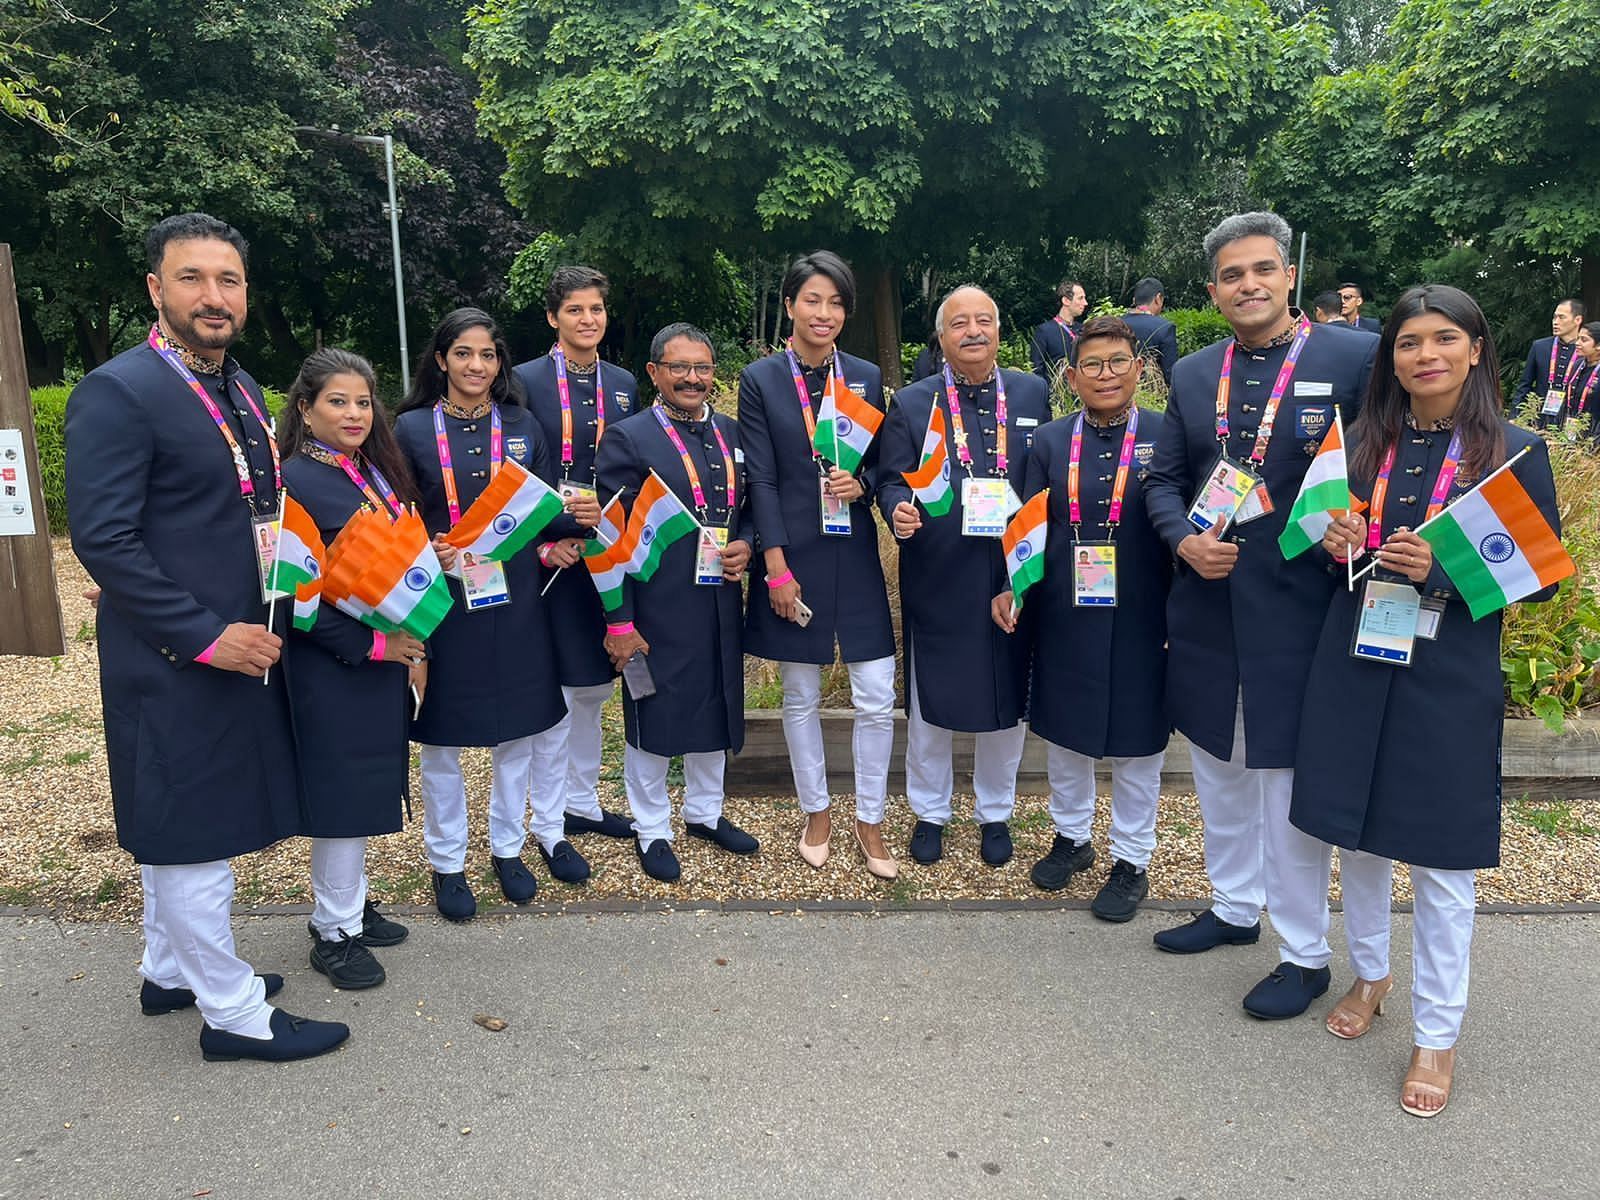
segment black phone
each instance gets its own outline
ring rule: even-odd
[[[647,658],[643,651],[635,651],[622,667],[622,675],[631,698],[637,701],[656,694],[656,688],[648,665]]]

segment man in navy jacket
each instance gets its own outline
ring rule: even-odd
[[[1171,387],[1174,368],[1179,358],[1175,324],[1160,314],[1164,311],[1164,284],[1157,278],[1147,277],[1138,281],[1133,291],[1133,309],[1123,317],[1125,322],[1133,329],[1139,340],[1140,351],[1147,359],[1154,358],[1169,388]]]

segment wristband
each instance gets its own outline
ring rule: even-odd
[[[625,623],[609,624],[606,627],[608,636],[625,636],[635,633],[635,628],[634,623],[630,621]]]
[[[372,646],[369,652],[369,659],[375,662],[383,660],[386,649],[387,636],[383,632],[374,630]]]
[[[538,548],[536,552],[539,561],[543,566],[548,567],[549,565],[547,553],[554,543],[543,543]]]
[[[783,574],[777,577],[768,577],[766,581],[767,588],[774,590],[787,584],[793,582],[794,578],[792,570],[786,570]]]
[[[197,664],[209,665],[213,657],[220,642],[220,636],[203,650],[194,660]]]

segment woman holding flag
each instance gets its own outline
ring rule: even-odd
[[[794,331],[786,350],[751,363],[739,376],[739,412],[754,520],[761,547],[747,605],[745,650],[777,663],[783,688],[782,721],[804,823],[797,849],[803,861],[819,869],[829,858],[831,817],[820,717],[821,671],[839,656],[848,668],[855,713],[853,740],[857,842],[871,874],[892,880],[899,870],[882,837],[895,700],[894,640],[870,502],[879,449],[874,436],[883,418],[881,374],[877,366],[838,350],[837,339],[854,307],[857,284],[846,262],[824,249],[793,262],[779,289]]]
[[[422,695],[427,679],[422,643],[407,632],[379,633],[330,605],[319,606],[308,630],[298,618],[287,642],[285,673],[293,709],[311,852],[311,965],[341,989],[368,988],[383,983],[386,974],[368,947],[397,945],[407,937],[406,927],[382,916],[368,897],[364,863],[367,838],[399,831],[408,783],[408,683]],[[376,395],[375,374],[366,359],[339,349],[324,347],[307,358],[292,385],[279,424],[285,488],[315,527],[297,540],[331,543],[354,513],[364,508],[395,521],[416,498],[414,485]],[[295,535],[294,517],[286,510],[285,529]]]
[[[1477,869],[1498,865],[1501,804],[1499,755],[1504,711],[1499,612],[1508,602],[1547,600],[1573,565],[1561,546],[1554,483],[1545,444],[1536,434],[1501,419],[1498,361],[1487,321],[1472,298],[1453,287],[1425,284],[1399,298],[1384,329],[1368,395],[1350,432],[1349,487],[1361,512],[1329,510],[1319,550],[1339,563],[1355,558],[1354,587],[1338,589],[1326,617],[1305,696],[1290,820],[1302,833],[1284,870],[1305,905],[1327,893],[1331,846],[1340,846],[1345,925],[1356,982],[1327,1017],[1328,1031],[1346,1040],[1364,1035],[1391,988],[1388,954],[1393,859],[1410,863],[1414,899],[1412,1006],[1415,1044],[1399,1102],[1408,1113],[1432,1118],[1450,1098],[1456,1044],[1466,1004]]]

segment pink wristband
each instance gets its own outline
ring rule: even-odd
[[[553,543],[543,543],[537,549],[536,554],[541,565],[548,567],[549,565],[547,554]]]
[[[794,580],[792,570],[786,570],[781,576],[775,577],[767,577],[766,584],[769,589],[776,589],[786,585]]]
[[[203,650],[200,654],[196,656],[195,662],[205,665],[209,665],[220,641],[220,637]]]
[[[383,632],[374,630],[372,645],[368,656],[371,661],[381,661],[385,655],[387,637]]]
[[[633,622],[615,624],[608,624],[606,628],[608,636],[625,636],[635,632],[635,626]]]

